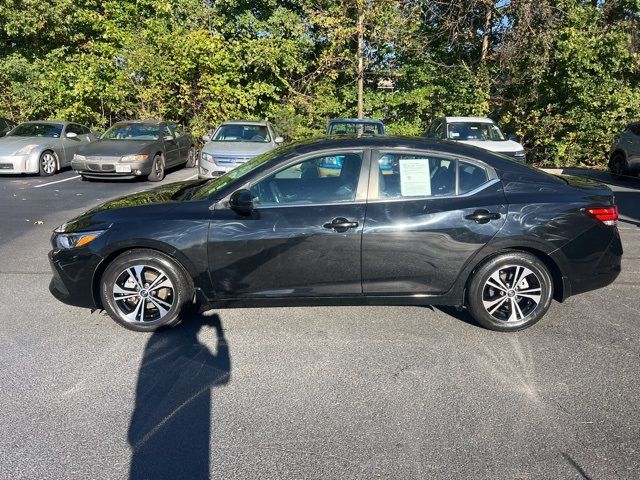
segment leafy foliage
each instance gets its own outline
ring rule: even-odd
[[[0,5],[0,115],[17,121],[42,118],[63,118],[83,122],[101,130],[123,118],[165,117],[186,123],[198,136],[223,120],[233,118],[270,118],[287,138],[298,140],[322,133],[329,118],[356,115],[356,2],[349,0],[131,0],[4,0]],[[534,161],[557,165],[595,165],[605,162],[612,139],[627,123],[640,115],[640,0],[536,0],[460,0],[359,0],[365,11],[365,115],[384,120],[390,133],[420,135],[436,115],[489,115],[522,139]]]

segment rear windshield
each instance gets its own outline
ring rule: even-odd
[[[31,137],[42,137],[59,138],[62,132],[63,126],[62,124],[36,123],[25,123],[20,125],[10,132],[10,136]]]

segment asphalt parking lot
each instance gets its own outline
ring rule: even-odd
[[[0,479],[115,479],[126,478],[321,479],[419,478],[598,479],[637,478],[640,467],[640,241],[640,179],[613,180],[605,173],[590,174],[613,186],[623,215],[619,226],[624,245],[623,272],[614,285],[555,304],[540,323],[522,332],[502,335],[476,326],[463,311],[409,307],[290,308],[222,310],[188,318],[180,328],[151,334],[134,333],[121,328],[103,314],[65,306],[49,295],[48,241],[53,228],[103,200],[154,186],[143,182],[83,182],[70,171],[51,177],[0,177],[0,406]],[[194,177],[194,168],[170,172],[163,183]],[[144,478],[142,469],[157,472]]]

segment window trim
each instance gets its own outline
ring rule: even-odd
[[[499,179],[494,168],[487,164],[476,159],[434,150],[403,149],[393,148],[372,149],[371,156],[369,174],[369,189],[367,193],[367,203],[378,203],[404,201],[421,201],[454,198],[463,198],[473,195],[498,182]],[[379,198],[379,171],[378,162],[382,155],[387,153],[405,155],[419,155],[450,159],[456,163],[455,168],[455,194],[451,195],[435,196],[425,196],[390,198]],[[487,181],[476,188],[464,194],[459,194],[459,179],[458,162],[463,161],[484,169],[487,174]]]

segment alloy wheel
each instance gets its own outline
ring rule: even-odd
[[[482,292],[482,300],[485,310],[496,320],[509,323],[522,321],[536,309],[540,303],[542,296],[542,286],[540,278],[530,269],[521,265],[506,265],[499,268],[489,276],[484,285]]]
[[[45,173],[49,175],[54,173],[56,168],[56,162],[55,158],[53,154],[47,152],[42,155],[41,160],[42,169]]]
[[[167,315],[173,306],[176,296],[173,284],[167,275],[158,268],[143,264],[129,267],[124,270],[117,276],[113,286],[113,299],[123,319],[128,322],[133,323],[158,321]]]

